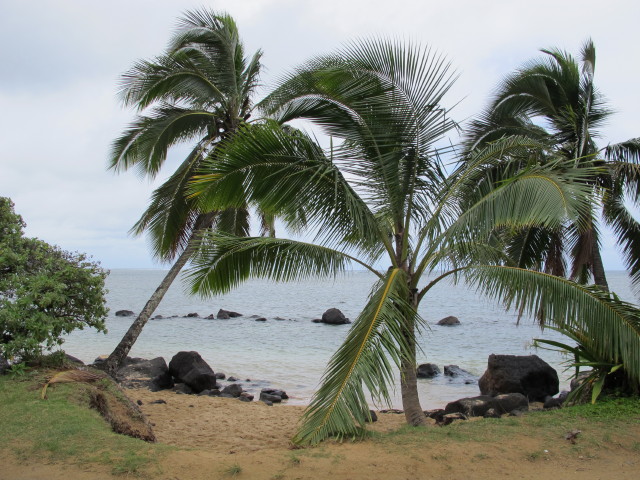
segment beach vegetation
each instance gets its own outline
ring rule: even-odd
[[[0,356],[13,361],[12,374],[21,374],[21,362],[33,360],[46,351],[50,351],[64,342],[63,335],[89,326],[105,333],[104,320],[107,314],[104,283],[107,273],[98,263],[92,261],[84,254],[68,252],[38,239],[25,237],[24,232],[25,223],[14,210],[14,205],[9,198],[0,197]]]
[[[472,122],[466,132],[466,147],[469,151],[508,136],[519,135],[545,143],[548,155],[534,155],[539,162],[555,161],[557,156],[573,159],[576,167],[589,169],[591,173],[582,180],[589,186],[593,205],[574,220],[569,219],[559,227],[553,229],[528,226],[517,229],[504,229],[500,232],[513,258],[517,259],[519,267],[536,269],[559,276],[566,276],[586,285],[591,281],[606,290],[608,285],[601,257],[601,220],[612,230],[634,285],[640,287],[640,225],[635,214],[640,204],[640,137],[601,147],[597,142],[601,136],[598,129],[610,120],[613,112],[595,84],[596,49],[592,40],[587,40],[581,49],[579,60],[565,51],[555,48],[542,50],[543,56],[527,63],[501,81],[484,112]],[[502,165],[495,165],[490,168],[503,168],[521,159],[504,156]]]
[[[93,464],[102,465],[115,474],[136,474],[154,472],[159,458],[169,447],[152,444],[126,436],[114,433],[97,411],[88,408],[89,386],[81,383],[56,383],[56,392],[45,401],[40,398],[41,387],[55,371],[35,369],[28,369],[23,376],[13,379],[8,376],[0,376],[0,421],[3,433],[0,443],[0,449],[13,454],[26,465],[36,459],[44,459],[49,462],[61,462],[86,466]]]
[[[573,159],[548,152],[546,143],[527,137],[506,137],[472,150],[459,169],[449,176],[442,159],[448,149],[441,146],[447,133],[456,127],[443,98],[456,78],[446,59],[430,50],[399,42],[374,39],[351,43],[335,54],[314,58],[286,77],[260,105],[273,120],[245,127],[207,162],[193,182],[192,194],[211,210],[238,206],[248,198],[284,218],[306,218],[310,241],[207,233],[187,275],[194,291],[202,295],[222,294],[252,276],[286,282],[316,276],[330,277],[355,266],[368,269],[378,277],[368,301],[326,369],[322,383],[304,414],[302,425],[293,442],[312,445],[332,435],[342,438],[362,436],[368,415],[368,395],[381,404],[390,404],[390,386],[398,369],[406,423],[417,426],[426,422],[418,397],[416,373],[416,335],[425,324],[417,309],[435,285],[446,279],[463,280],[482,293],[528,315],[541,314],[551,326],[579,325],[629,367],[628,375],[640,379],[640,324],[632,308],[601,290],[585,288],[567,279],[522,268],[511,258],[498,230],[537,226],[554,230],[570,219],[581,229],[588,228],[592,186],[586,181],[601,167],[576,165]],[[331,138],[330,148],[323,148],[313,136],[290,125],[293,120],[309,120]],[[505,157],[520,159],[498,170]],[[544,162],[536,161],[534,154],[546,157]]]
[[[166,162],[171,147],[180,144],[190,145],[191,149],[167,180],[154,191],[149,206],[131,230],[134,235],[148,234],[154,256],[159,262],[171,262],[172,266],[129,329],[104,364],[104,369],[113,374],[119,368],[148,320],[179,273],[195,252],[194,242],[201,232],[211,230],[246,236],[250,227],[248,206],[246,202],[234,208],[218,210],[203,209],[186,192],[187,184],[206,157],[216,150],[221,141],[228,138],[251,118],[253,106],[252,98],[258,85],[262,54],[259,50],[247,56],[236,24],[229,15],[202,9],[185,12],[166,51],[151,60],[141,60],[122,76],[120,94],[123,104],[139,111],[134,121],[113,144],[108,166],[117,172],[133,169],[143,177],[154,179]],[[265,212],[261,217],[263,234],[273,235],[273,218]]]

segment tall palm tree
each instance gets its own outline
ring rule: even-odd
[[[250,199],[283,216],[303,214],[312,228],[313,242],[257,237],[240,237],[209,233],[186,275],[194,291],[204,295],[224,293],[251,276],[285,281],[316,276],[333,276],[355,264],[372,272],[379,279],[344,342],[330,362],[321,386],[306,412],[295,442],[315,443],[330,435],[347,436],[360,434],[369,413],[364,386],[375,399],[390,402],[389,386],[398,368],[405,419],[413,426],[426,423],[418,396],[416,373],[416,336],[423,322],[417,313],[420,303],[438,282],[459,274],[488,294],[534,311],[542,308],[555,324],[575,321],[574,312],[584,308],[610,317],[618,314],[604,307],[604,293],[573,289],[572,282],[512,266],[492,233],[496,226],[519,225],[559,226],[566,216],[579,217],[589,208],[583,179],[590,169],[576,169],[571,162],[533,166],[513,172],[503,169],[497,173],[506,175],[496,184],[481,181],[487,165],[496,165],[505,153],[518,158],[538,146],[533,140],[509,139],[475,152],[474,161],[452,178],[445,178],[435,145],[453,125],[442,101],[454,78],[445,60],[420,47],[380,40],[369,40],[349,45],[334,55],[318,57],[297,70],[267,97],[262,106],[280,123],[304,118],[321,127],[337,141],[328,153],[311,136],[290,128],[281,128],[277,121],[243,128],[193,182],[193,194],[208,208],[230,208]],[[628,326],[627,317],[611,320],[621,331],[615,334],[631,340],[622,347],[624,358],[639,359],[640,325]],[[607,338],[594,317],[584,319],[600,339]],[[424,281],[426,275],[446,267],[433,281]],[[631,370],[638,376],[639,364]],[[389,267],[378,272],[379,264]]]
[[[575,161],[577,165],[589,167],[596,165],[605,167],[587,181],[592,186],[594,198],[605,188],[601,206],[594,202],[594,207],[587,217],[592,227],[581,231],[572,225],[567,225],[559,231],[525,229],[515,235],[512,245],[525,267],[536,267],[554,274],[565,275],[565,257],[571,258],[570,277],[586,284],[592,275],[594,283],[607,290],[608,286],[601,255],[598,219],[601,213],[606,224],[613,228],[634,284],[640,285],[640,225],[626,207],[625,199],[637,207],[639,203],[640,153],[640,137],[602,148],[597,147],[598,130],[610,117],[612,113],[594,84],[596,52],[593,41],[589,40],[583,45],[579,64],[569,53],[556,49],[542,50],[546,57],[531,61],[502,81],[485,112],[471,124],[466,140],[467,151],[509,135],[522,135],[547,142],[549,150]]]
[[[122,77],[121,94],[124,105],[135,107],[141,112],[127,130],[114,142],[109,166],[117,172],[134,168],[143,176],[154,178],[165,162],[169,148],[178,143],[190,143],[195,146],[167,180],[154,191],[150,205],[132,229],[133,234],[149,233],[154,255],[160,261],[173,261],[172,267],[106,362],[106,370],[112,373],[117,370],[175,278],[193,254],[195,238],[202,232],[213,228],[243,236],[250,230],[246,203],[234,209],[203,210],[187,195],[186,187],[206,156],[213,154],[222,141],[232,136],[249,118],[253,109],[252,96],[258,84],[261,51],[246,58],[236,24],[230,16],[202,9],[185,13],[165,53],[149,61],[145,60],[139,62]]]

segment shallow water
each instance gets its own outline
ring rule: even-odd
[[[319,318],[326,309],[335,307],[354,320],[365,303],[375,278],[369,271],[353,271],[334,280],[312,280],[280,284],[254,279],[226,295],[205,300],[184,294],[182,282],[175,282],[154,314],[180,317],[150,320],[129,355],[146,358],[162,356],[168,361],[180,350],[197,350],[213,369],[241,379],[252,379],[245,389],[257,391],[265,384],[286,390],[293,404],[306,404],[316,389],[329,359],[341,343],[349,329],[348,325],[334,326],[312,323],[312,319]],[[563,338],[549,329],[543,332],[529,320],[522,320],[518,326],[516,316],[479,296],[465,286],[447,283],[434,288],[421,304],[420,313],[430,326],[420,336],[419,363],[454,364],[478,376],[484,372],[489,354],[538,355],[557,369],[561,379],[561,388],[568,383],[562,362],[567,360],[557,353],[530,347],[534,338]],[[63,348],[70,354],[90,363],[99,354],[110,354],[135,317],[115,317],[116,310],[127,309],[138,313],[164,276],[165,271],[116,269],[107,277],[109,316],[106,322],[109,332],[106,336],[91,330],[77,331],[68,336]],[[430,380],[418,380],[423,408],[436,408],[451,400],[479,394],[478,386],[440,376]],[[608,272],[611,288],[625,300],[635,301],[625,272]],[[241,312],[243,317],[226,320],[181,317],[194,312],[202,318],[221,309]],[[460,318],[461,326],[443,327],[434,324],[448,314]],[[251,315],[267,317],[267,322],[256,322]],[[398,391],[393,406],[401,406]]]

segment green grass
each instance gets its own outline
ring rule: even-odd
[[[239,464],[234,464],[225,468],[223,471],[223,475],[231,477],[234,477],[238,475],[242,472],[242,468]]]
[[[0,421],[3,433],[0,437],[0,449],[14,453],[19,460],[26,461],[30,458],[46,458],[51,461],[79,464],[95,463],[110,466],[113,473],[139,476],[152,475],[158,454],[168,448],[113,433],[108,425],[96,411],[87,408],[87,386],[83,384],[57,384],[49,387],[47,400],[40,399],[40,390],[47,376],[34,370],[18,378],[0,377]]]
[[[568,450],[572,448],[582,455],[591,456],[600,448],[605,448],[609,445],[621,446],[632,451],[637,451],[638,439],[627,433],[629,424],[640,425],[640,397],[632,398],[603,398],[594,405],[588,404],[554,410],[530,412],[521,417],[506,417],[498,419],[481,419],[473,421],[459,421],[445,427],[433,427],[420,429],[404,426],[394,432],[372,435],[372,440],[399,451],[427,445],[440,445],[455,442],[483,442],[489,440],[498,442],[513,435],[525,435],[545,439]],[[564,438],[567,433],[576,429],[581,430],[576,445],[572,445]],[[530,453],[531,460],[538,458],[535,451]]]

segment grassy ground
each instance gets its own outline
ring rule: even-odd
[[[404,457],[405,463],[414,461],[419,465],[431,461],[436,466],[455,471],[464,454],[477,466],[497,462],[507,454],[513,456],[512,444],[517,443],[517,455],[515,459],[536,468],[547,460],[570,458],[603,459],[615,451],[623,457],[640,459],[640,398],[609,398],[592,405],[587,405],[550,411],[532,412],[521,417],[507,417],[500,419],[481,419],[455,423],[444,428],[433,427],[422,429],[403,427],[389,433],[373,433],[367,449],[391,455],[395,462]],[[112,433],[108,425],[97,412],[88,408],[88,387],[81,384],[57,384],[49,387],[48,400],[40,399],[40,389],[51,374],[33,371],[18,377],[0,376],[0,423],[3,433],[0,437],[0,453],[10,454],[27,463],[35,461],[84,466],[98,465],[114,474],[155,478],[168,473],[162,471],[162,459],[169,455],[188,451],[181,448],[149,443]],[[279,471],[296,473],[296,478],[304,478],[302,467],[324,463],[330,470],[351,461],[352,447],[338,448],[332,441],[314,448],[276,452],[285,459]],[[239,453],[225,456],[215,453],[215,464],[221,478],[240,476],[250,478],[252,474],[247,459],[237,458]],[[575,445],[565,438],[567,432],[580,430]],[[259,453],[257,464],[266,460],[264,454]],[[291,478],[280,473],[268,478]]]
[[[43,458],[51,462],[78,463],[96,463],[110,466],[113,474],[133,474],[150,470],[158,454],[169,447],[155,445],[114,433],[96,411],[88,408],[88,391],[86,386],[81,384],[57,384],[49,387],[47,400],[41,400],[40,390],[51,374],[33,371],[18,377],[0,376],[0,422],[3,434],[0,438],[0,450],[11,452],[20,459]]]

